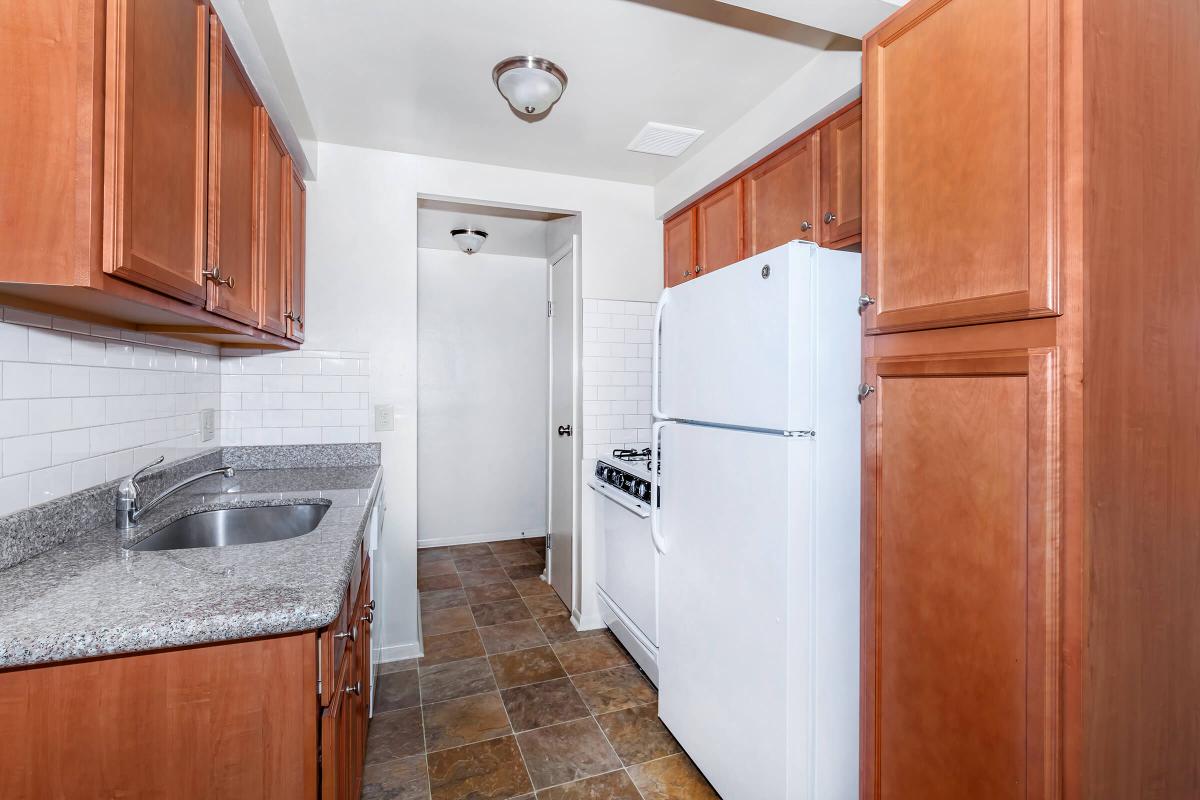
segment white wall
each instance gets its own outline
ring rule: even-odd
[[[655,185],[655,210],[661,219],[682,207],[822,120],[861,94],[861,53],[855,42],[853,49],[829,49],[800,70],[701,150]],[[622,296],[618,294],[586,294],[585,296]]]
[[[418,251],[418,536],[421,546],[495,540],[527,533],[543,536],[546,526],[546,449],[548,378],[548,330],[546,312],[547,259],[480,253],[475,254],[423,248]]]
[[[416,652],[418,643],[415,559],[417,533],[417,244],[417,195],[500,205],[517,205],[581,213],[583,296],[655,301],[661,288],[661,224],[654,216],[652,187],[423,157],[322,143],[319,148],[320,180],[308,185],[307,315],[310,335],[306,348],[365,351],[371,360],[370,402],[395,404],[395,431],[371,433],[382,445],[389,507],[382,550],[384,581],[381,600],[388,608],[381,636],[388,660]]]

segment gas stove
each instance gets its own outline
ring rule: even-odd
[[[640,450],[626,449],[616,449],[609,455],[600,456],[595,466],[595,476],[597,480],[642,502],[649,503],[651,494],[650,466],[650,448]]]

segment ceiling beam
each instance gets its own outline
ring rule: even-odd
[[[719,0],[725,4],[739,7],[861,40],[873,28],[904,4],[907,0]]]

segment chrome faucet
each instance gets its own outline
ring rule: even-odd
[[[221,475],[226,478],[233,477],[235,470],[231,467],[226,466],[196,474],[182,480],[165,490],[157,497],[144,506],[140,504],[140,487],[137,480],[145,471],[164,462],[164,457],[160,456],[157,460],[143,467],[133,474],[123,479],[119,486],[116,497],[115,516],[116,529],[123,530],[134,527],[141,516],[155,507],[172,494],[198,480],[216,475]]]

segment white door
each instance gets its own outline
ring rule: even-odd
[[[548,536],[547,565],[549,581],[568,608],[575,608],[572,599],[573,580],[575,499],[576,491],[574,479],[578,464],[575,410],[575,317],[574,289],[577,246],[574,242],[569,248],[555,255],[549,268],[550,334],[550,367],[548,497]]]
[[[789,741],[788,718],[808,718],[789,704],[803,702],[803,675],[789,675],[789,620],[804,614],[802,595],[788,581],[789,572],[803,570],[809,526],[813,440],[738,430],[670,423],[662,429],[661,530],[664,553],[660,560],[659,653],[659,716],[723,797],[733,800],[786,799],[788,758],[796,752],[795,731]]]

